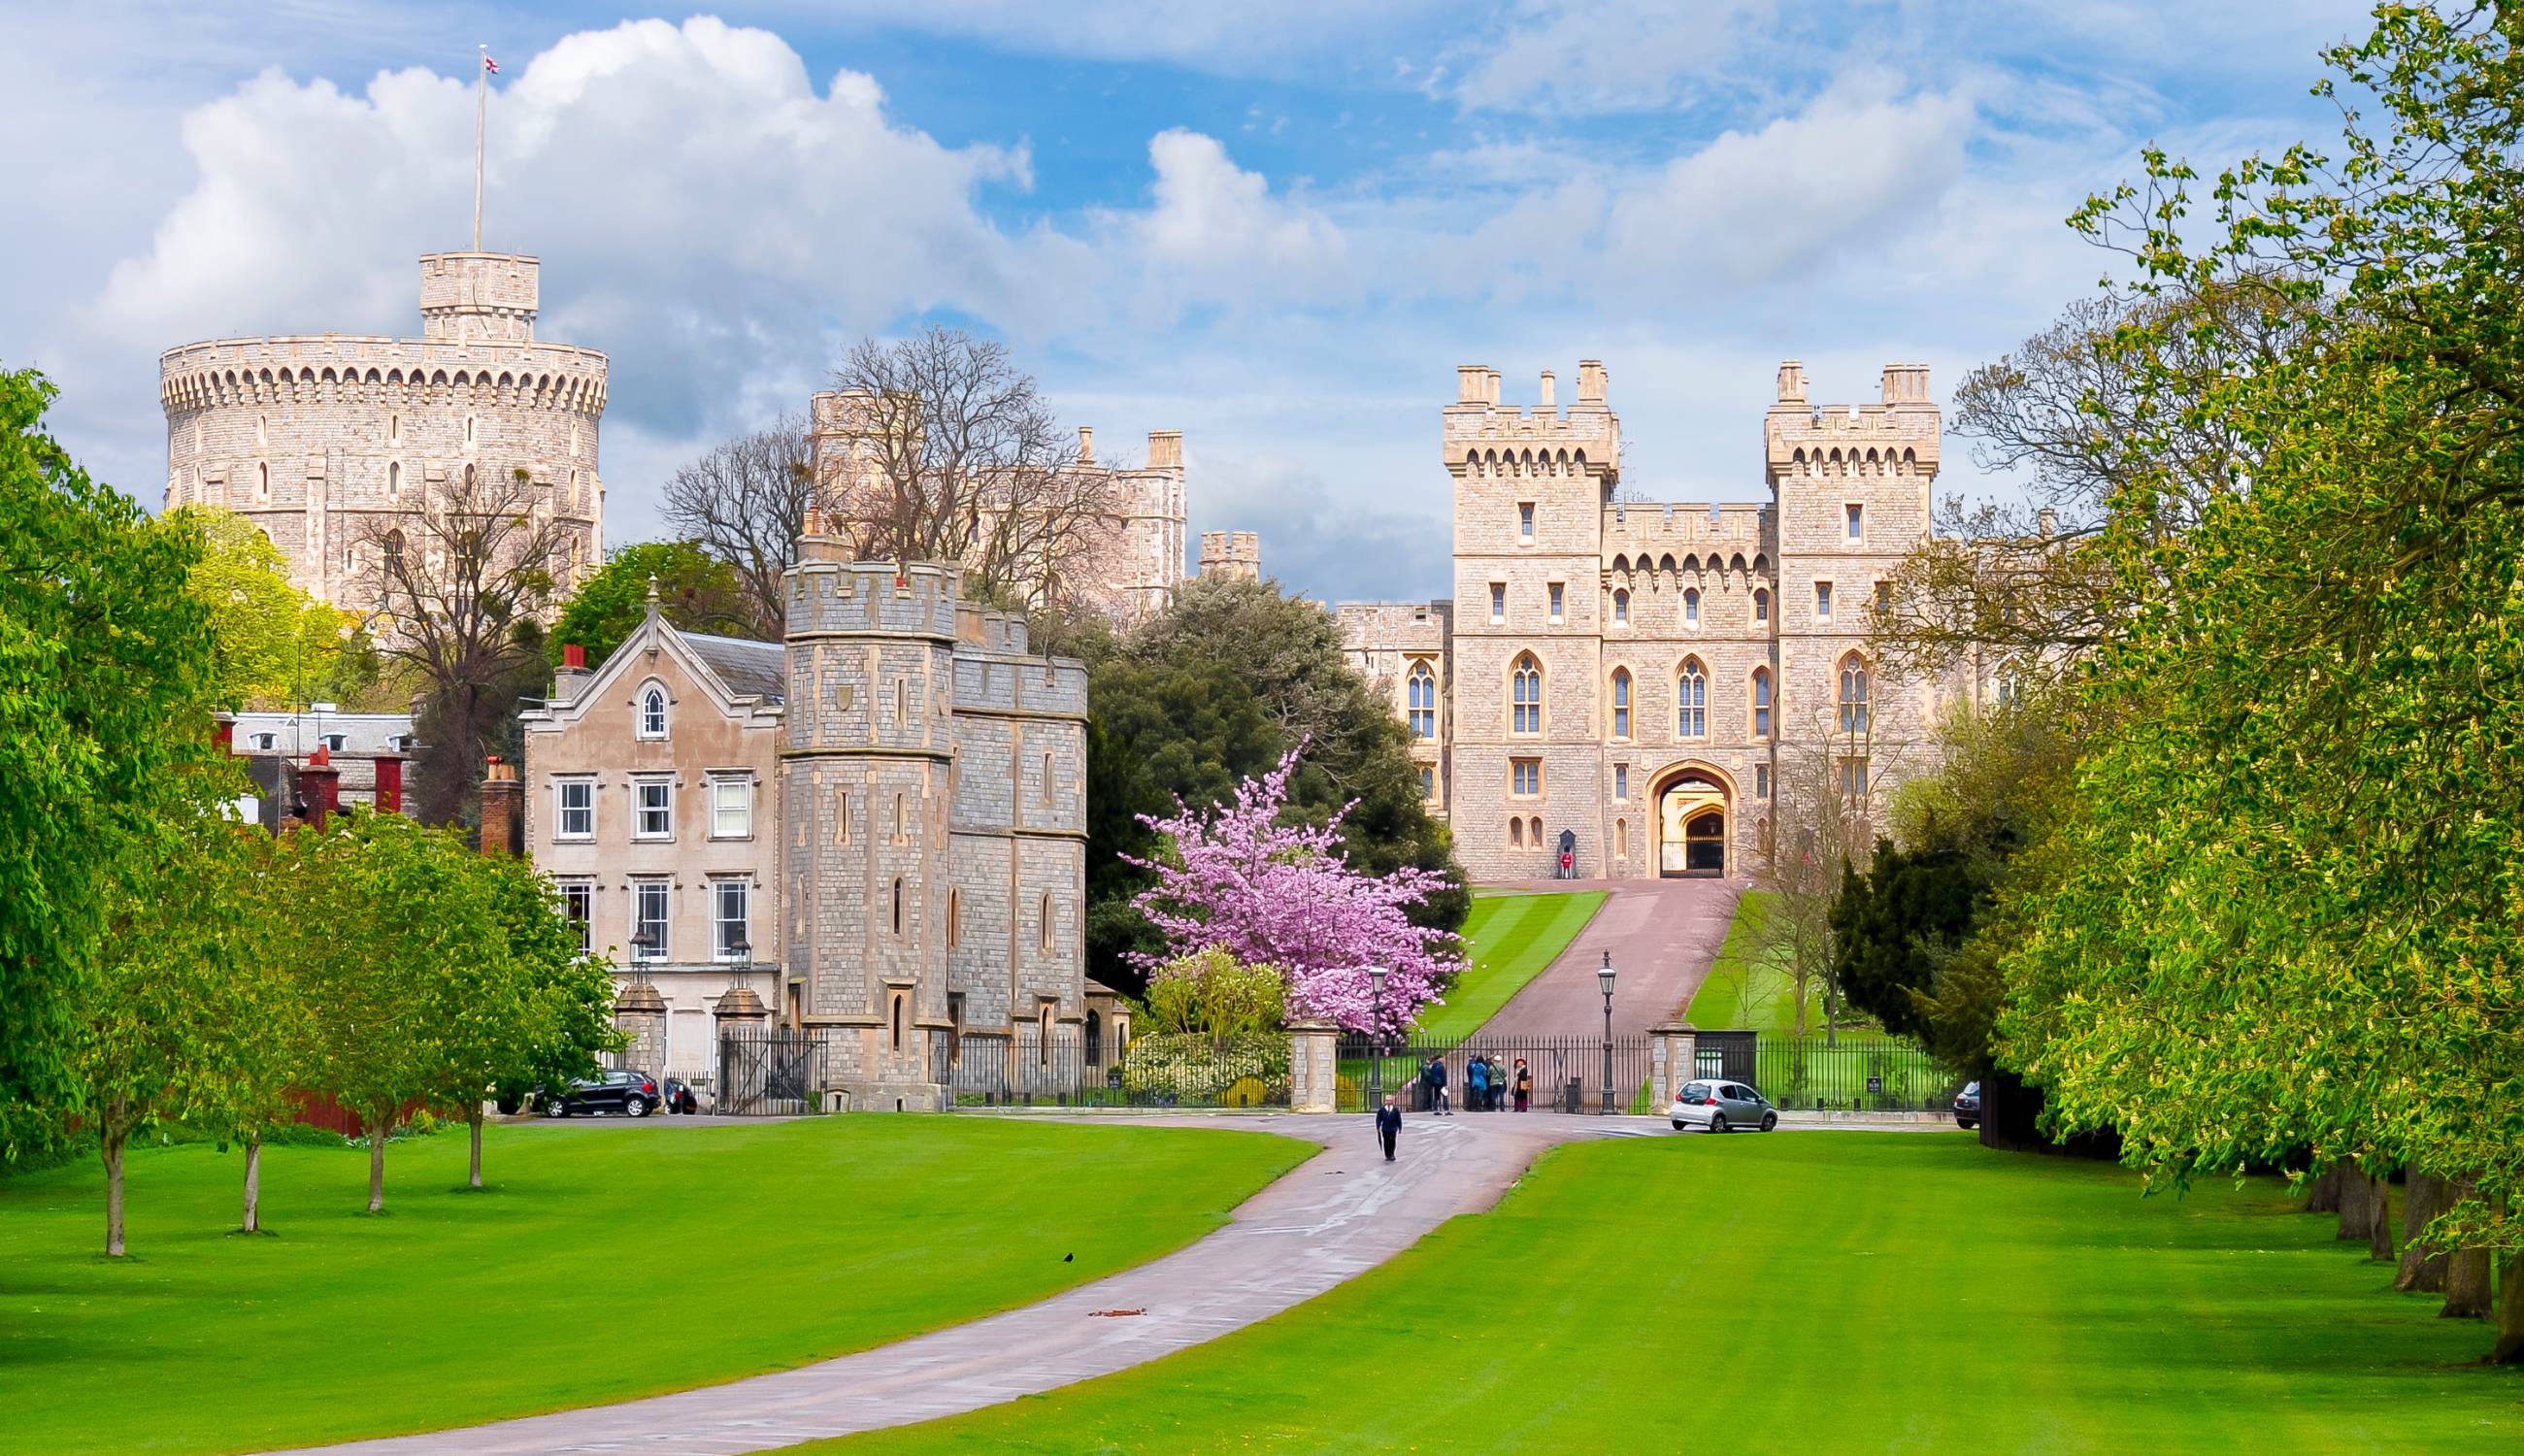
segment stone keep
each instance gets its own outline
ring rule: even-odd
[[[565,589],[601,561],[604,485],[599,474],[599,425],[606,400],[607,360],[598,351],[535,340],[540,266],[533,256],[460,251],[426,256],[420,262],[422,335],[415,339],[325,333],[214,340],[171,348],[161,359],[162,402],[169,427],[166,506],[208,504],[237,510],[256,522],[288,558],[293,583],[319,598],[364,613],[376,606],[375,562],[361,560],[364,539],[392,530],[423,498],[473,471],[527,471],[543,508],[569,525],[569,560],[555,563]]]
[[[1889,680],[1867,657],[1868,619],[1880,585],[1927,532],[1941,423],[1923,364],[1887,364],[1876,403],[1826,407],[1810,403],[1802,365],[1783,363],[1763,426],[1768,505],[1663,504],[1622,500],[1622,435],[1601,362],[1579,363],[1575,402],[1561,406],[1549,371],[1531,408],[1502,405],[1497,369],[1460,365],[1457,400],[1443,410],[1440,458],[1454,484],[1454,597],[1450,603],[1342,605],[1335,614],[1352,661],[1386,690],[1410,730],[1432,809],[1448,817],[1458,852],[1476,879],[1501,881],[1550,876],[1565,833],[1585,878],[1752,874],[1772,849],[1775,805],[1792,774],[1839,785],[1863,816],[1919,764],[1941,704],[1990,687],[1976,671],[1947,684]]]
[[[953,566],[852,561],[813,513],[786,582],[788,693],[778,778],[783,832],[788,976],[802,986],[801,1022],[834,1029],[829,1076],[862,1106],[945,1106],[952,1039],[962,1034],[1083,1026],[1088,1008],[1083,967],[1086,671],[1080,662],[1032,655],[1023,617],[961,602]]]

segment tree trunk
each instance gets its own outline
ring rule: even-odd
[[[470,1128],[470,1164],[469,1187],[477,1190],[482,1188],[482,1146],[484,1120],[483,1104],[477,1099],[471,1103],[468,1120]]]
[[[2492,1364],[2524,1364],[2524,1248],[2508,1251],[2500,1275],[2497,1307],[2496,1337],[2489,1360]]]
[[[2342,1175],[2340,1166],[2336,1163],[2325,1168],[2309,1182],[2306,1210],[2310,1213],[2337,1213],[2340,1207]]]
[[[372,1214],[382,1211],[383,1193],[384,1149],[392,1115],[391,1111],[371,1117],[369,1128],[370,1156],[369,1189],[367,1211]]]
[[[2338,1220],[2335,1238],[2338,1241],[2366,1240],[2371,1238],[2370,1227],[2372,1219],[2372,1182],[2354,1161],[2345,1160],[2341,1165],[2338,1186]]]
[[[2440,1312],[2440,1318],[2486,1318],[2491,1312],[2491,1256],[2487,1249],[2474,1247],[2458,1247],[2449,1256],[2446,1278],[2446,1301]]]
[[[259,1191],[261,1143],[258,1133],[246,1141],[241,1231],[249,1235],[259,1233]]]
[[[108,1181],[106,1252],[111,1257],[124,1257],[126,1250],[124,1215],[124,1133],[108,1130],[100,1143]]]
[[[2412,1169],[2408,1175],[2403,1229],[2404,1245],[2396,1279],[2396,1288],[2405,1291],[2442,1292],[2446,1286],[2447,1254],[2423,1241],[2429,1223],[2451,1205],[2451,1186],[2447,1180]]]
[[[2372,1261],[2391,1263],[2396,1256],[2391,1210],[2391,1185],[2386,1177],[2373,1177],[2369,1181],[2371,1190],[2369,1238],[2369,1256]]]

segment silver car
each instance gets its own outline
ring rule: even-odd
[[[1777,1126],[1777,1109],[1749,1085],[1721,1079],[1706,1079],[1690,1082],[1680,1092],[1671,1109],[1671,1121],[1675,1130],[1694,1128],[1721,1134],[1742,1128],[1757,1128],[1767,1134]]]

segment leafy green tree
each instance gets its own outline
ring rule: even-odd
[[[214,506],[188,506],[171,512],[201,530],[206,550],[188,577],[187,590],[209,612],[215,650],[213,696],[221,707],[281,706],[357,698],[376,676],[376,662],[356,615],[320,602],[290,584],[285,558],[259,526],[240,514]]]
[[[563,645],[583,646],[590,668],[598,666],[644,621],[653,578],[661,613],[677,629],[722,635],[752,636],[755,620],[735,568],[687,541],[637,543],[611,553],[601,569],[582,583],[566,602],[547,638],[552,658],[557,663]]]
[[[1151,977],[1141,1010],[1151,1034],[1205,1038],[1220,1048],[1234,1039],[1270,1035],[1284,1028],[1286,974],[1275,965],[1241,962],[1224,946],[1212,946],[1166,963]]]
[[[230,1072],[252,1061],[265,1029],[250,968],[262,944],[250,883],[258,832],[218,817],[197,815],[134,844],[121,863],[99,975],[81,995],[82,1020],[75,1062],[81,1088],[76,1109],[96,1131],[107,1177],[106,1253],[124,1255],[124,1154],[132,1138],[161,1122],[184,1121],[215,1108]]]
[[[41,427],[53,388],[35,372],[0,372],[0,862],[8,866],[6,892],[0,894],[0,1109],[61,1108],[77,1096],[73,1063],[81,1000],[99,973],[114,891],[151,833],[205,787],[202,778],[178,770],[206,755],[213,650],[208,612],[183,588],[203,552],[199,531],[180,521],[153,522],[128,499],[90,479]],[[31,1119],[23,1110],[0,1118],[0,1141],[13,1154]]]
[[[559,1088],[596,1071],[599,1056],[626,1044],[611,1019],[613,982],[606,961],[580,950],[577,927],[565,918],[554,884],[524,860],[490,854],[471,861],[475,890],[499,936],[497,953],[475,967],[447,967],[450,1018],[441,1024],[440,1041],[449,1067],[445,1093],[464,1108],[470,1137],[469,1187],[482,1188],[482,1134],[485,1099],[514,1107],[535,1088]]]
[[[474,1036],[482,1009],[505,1014],[517,1004],[498,976],[506,970],[506,940],[475,870],[478,859],[456,832],[425,828],[401,816],[354,810],[324,832],[295,832],[280,843],[281,875],[296,885],[305,923],[323,930],[296,942],[295,979],[312,1014],[307,1083],[361,1116],[370,1146],[368,1212],[383,1210],[385,1145],[408,1105],[450,1091],[451,1046]]]
[[[2210,225],[2193,219],[2195,172],[2151,151],[2146,183],[2092,202],[2076,220],[2103,244],[2126,249],[2151,296],[2241,296],[2296,330],[2269,358],[2201,380],[2165,362],[2218,320],[2181,308],[2182,343],[2142,319],[2112,341],[2140,384],[2126,433],[2101,443],[2127,470],[2113,518],[2098,539],[2131,596],[2078,690],[2093,734],[2055,830],[2027,856],[2019,937],[1999,957],[2012,996],[1999,1027],[2005,1056],[2043,1084],[2060,1128],[2119,1128],[2129,1160],[2170,1181],[2271,1161],[2301,1149],[2367,1179],[2406,1166],[2451,1181],[2456,1193],[2428,1236],[2433,1247],[2493,1249],[2503,1265],[2493,1360],[2524,1361],[2524,946],[2518,934],[2513,867],[2524,862],[2524,454],[2514,447],[2524,387],[2524,235],[2513,222],[2524,180],[2524,13],[2381,6],[2368,38],[2329,53],[2340,83],[2371,94],[2373,106],[2349,109],[2338,160],[2302,146],[2233,166],[2215,179]],[[2181,439],[2206,414],[2248,444],[2249,489],[2212,502],[2189,530],[2158,532],[2156,503],[2180,486]]]

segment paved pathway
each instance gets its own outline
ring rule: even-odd
[[[1540,1114],[1408,1120],[1397,1164],[1383,1163],[1367,1118],[1260,1115],[1147,1119],[1153,1123],[1258,1129],[1322,1142],[1329,1148],[1244,1202],[1227,1227],[1175,1253],[1027,1307],[819,1364],[690,1391],[465,1429],[326,1448],[387,1456],[521,1456],[525,1453],[635,1452],[665,1456],[727,1456],[957,1414],[1119,1371],[1231,1333],[1315,1296],[1395,1255],[1447,1218],[1488,1207],[1545,1146],[1578,1138],[1668,1133],[1653,1119],[1601,1119]]]
[[[1521,990],[1481,1030],[1505,1036],[1601,1038],[1604,1006],[1596,972],[1608,948],[1617,971],[1614,1033],[1626,1037],[1678,1016],[1701,986],[1723,941],[1742,888],[1741,882],[1713,879],[1601,881],[1537,881],[1517,888],[1554,891],[1603,889],[1611,893],[1597,913],[1551,966]]]

